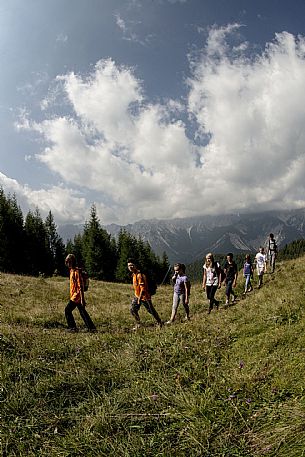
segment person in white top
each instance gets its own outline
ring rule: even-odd
[[[210,314],[213,308],[214,303],[215,304],[217,311],[219,306],[219,301],[215,299],[215,294],[217,289],[221,287],[221,271],[220,266],[214,259],[213,255],[209,252],[206,256],[205,262],[203,266],[203,281],[202,286],[203,290],[206,290],[207,298],[209,301],[209,305],[208,314]]]
[[[264,250],[264,247],[260,247],[258,252],[255,257],[256,271],[257,269],[258,279],[258,288],[262,288],[261,287],[263,283],[263,276],[265,272],[266,274],[267,264],[267,257]]]

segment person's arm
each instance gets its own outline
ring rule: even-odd
[[[202,286],[203,290],[205,290],[207,277],[206,270],[204,267],[203,272],[203,279]]]
[[[82,307],[86,305],[84,293],[83,283],[81,275],[79,271],[80,270],[76,270],[76,275],[77,289],[80,295]]]
[[[236,262],[235,264],[235,272],[233,284],[233,287],[236,287],[237,282],[238,272]]]
[[[219,264],[217,265],[219,265],[218,268],[218,287],[220,290],[221,286],[221,268]]]
[[[185,291],[185,303],[188,304],[189,300],[189,293],[190,289],[189,284],[190,284],[188,279],[186,279],[184,283]]]
[[[145,281],[143,276],[140,272],[138,275],[137,273],[137,279],[140,289],[140,291],[138,299],[138,304],[140,304],[140,302],[142,299],[143,295],[145,295]]]

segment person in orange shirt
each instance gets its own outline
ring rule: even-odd
[[[130,310],[132,314],[137,322],[137,324],[134,328],[134,330],[140,327],[141,323],[139,314],[138,312],[142,304],[146,309],[155,319],[160,326],[162,326],[162,321],[154,307],[152,303],[150,295],[147,288],[147,283],[145,274],[141,273],[137,267],[133,259],[128,259],[127,263],[129,271],[132,273],[132,277],[133,285],[135,296],[132,301]]]
[[[88,313],[85,308],[86,304],[84,294],[84,289],[80,272],[76,265],[76,259],[74,254],[68,254],[65,260],[65,263],[68,267],[70,271],[70,300],[65,309],[65,316],[67,321],[68,327],[68,332],[78,332],[73,314],[74,309],[77,307],[82,318],[89,332],[95,332],[96,328]]]

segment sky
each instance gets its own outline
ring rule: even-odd
[[[24,214],[38,207],[43,218],[51,211],[57,224],[79,224],[89,219],[92,205],[96,206],[98,216],[103,224],[117,223],[123,225],[143,219],[167,219],[200,215],[305,208],[305,0],[26,0],[0,0],[0,183],[6,194],[15,194]]]

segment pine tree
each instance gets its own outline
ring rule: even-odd
[[[38,208],[33,212],[29,211],[26,217],[25,224],[25,230],[26,238],[25,243],[26,247],[27,267],[27,273],[34,275],[44,274],[49,275],[53,274],[53,258],[49,243],[47,230],[39,212]]]
[[[54,218],[50,210],[49,213],[45,221],[45,225],[47,234],[48,242],[52,258],[52,266],[51,267],[54,274],[55,270],[58,274],[64,274],[65,270],[64,259],[65,261],[65,247],[63,242],[57,231],[57,227],[54,221]]]
[[[103,229],[97,216],[95,204],[93,204],[91,208],[90,218],[89,222],[86,222],[82,238],[82,253],[85,263],[86,268],[91,276],[97,279],[109,280],[113,280],[116,263],[116,252],[114,252],[114,246],[115,246],[111,240],[111,237],[105,229]]]

